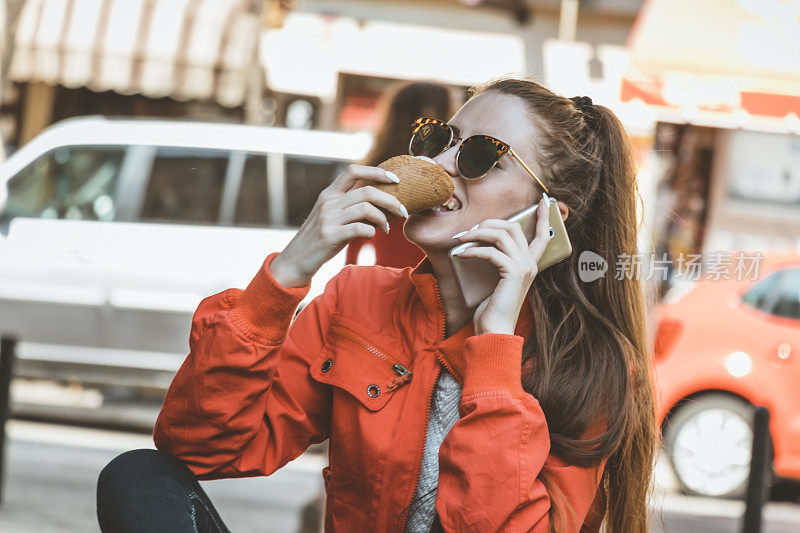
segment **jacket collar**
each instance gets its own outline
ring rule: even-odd
[[[436,322],[438,330],[437,337],[437,342],[434,347],[442,355],[445,360],[441,361],[448,369],[459,377],[459,362],[463,360],[462,353],[465,341],[470,337],[475,335],[474,325],[472,320],[444,340],[445,310],[438,294],[438,284],[431,263],[425,255],[409,273],[409,277],[417,292],[428,315]],[[532,313],[527,303],[522,306],[515,330],[515,334],[525,338],[529,335],[533,328]]]

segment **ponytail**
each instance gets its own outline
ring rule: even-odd
[[[610,533],[644,533],[648,531],[647,500],[657,433],[646,334],[643,294],[638,275],[617,277],[613,271],[621,258],[637,254],[636,178],[628,138],[619,120],[608,108],[593,103],[587,97],[563,98],[530,80],[504,78],[473,89],[472,96],[491,90],[521,98],[527,105],[537,132],[537,153],[544,180],[554,197],[566,204],[571,213],[564,223],[573,246],[572,256],[537,275],[526,298],[536,319],[533,331],[523,344],[523,388],[538,400],[547,420],[552,453],[567,464],[588,467],[606,462],[597,500],[604,507],[596,510]],[[551,497],[551,530],[564,531],[568,522],[578,525],[584,517],[577,517],[546,468],[539,474]],[[604,259],[608,266],[605,276],[587,283],[578,277],[578,261],[583,251],[591,251]]]

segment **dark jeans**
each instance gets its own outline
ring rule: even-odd
[[[105,532],[168,532],[172,533],[193,532],[230,533],[190,469],[180,460],[165,452],[152,449],[138,449],[122,453],[106,465],[99,475],[97,490],[97,512],[100,529]]]

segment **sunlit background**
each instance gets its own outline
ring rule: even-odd
[[[94,494],[97,472],[117,453],[135,447],[152,447],[151,430],[170,380],[187,354],[190,317],[202,298],[230,287],[245,287],[269,252],[282,250],[309,214],[319,194],[349,163],[364,161],[383,122],[386,99],[405,82],[432,82],[445,86],[456,104],[464,102],[468,87],[504,75],[526,75],[565,96],[587,95],[617,113],[631,137],[641,198],[638,262],[646,295],[663,440],[653,500],[654,531],[731,531],[739,529],[751,452],[753,406],[765,406],[771,411],[771,500],[765,512],[767,531],[800,531],[800,361],[800,27],[800,1],[793,0],[1,0],[0,21],[0,333],[17,339],[6,447],[0,531],[95,531]],[[320,531],[322,477],[327,448],[322,443],[268,478],[203,482],[233,531]],[[302,309],[346,263],[345,249],[317,273]],[[352,253],[359,264],[374,264],[379,256],[369,242]],[[606,275],[615,275],[624,264],[608,265]]]

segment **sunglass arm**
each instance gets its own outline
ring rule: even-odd
[[[542,188],[544,192],[549,193],[549,191],[545,185],[542,182],[535,174],[524,162],[516,153],[512,148],[509,148],[509,153],[525,168]]]

